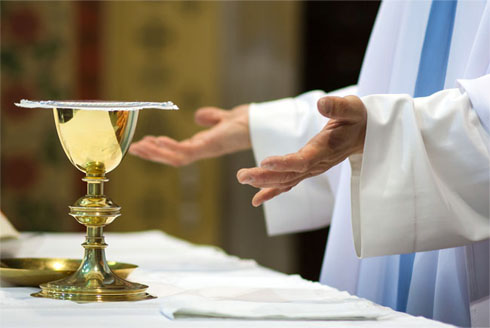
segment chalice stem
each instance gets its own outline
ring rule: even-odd
[[[102,250],[102,255],[105,261],[105,256],[103,250],[106,246],[103,234],[103,226],[98,226],[86,225],[87,229],[86,240],[83,246],[86,250],[92,250],[97,249]],[[87,193],[86,197],[93,197],[100,198],[104,197],[104,182],[109,181],[103,176],[96,179],[88,175],[82,180],[87,181]]]
[[[95,226],[87,226],[86,242],[82,245],[86,248],[90,248],[103,249],[108,245],[105,242],[103,234],[103,227]]]
[[[94,196],[103,196],[104,194],[104,182],[108,181],[108,179],[106,179],[104,175],[98,179],[93,179],[95,178],[88,175],[83,179],[83,180],[87,182],[87,195]],[[98,180],[100,179],[101,181]]]
[[[103,227],[91,226],[87,226],[87,231],[86,240],[82,245],[85,249],[84,258],[79,271],[81,274],[85,275],[85,280],[88,281],[88,286],[92,287],[92,288],[105,285],[112,282],[113,278],[113,274],[107,263],[105,255],[105,249],[107,246],[104,239],[103,232]]]
[[[87,227],[86,240],[82,245],[85,250],[83,260],[79,270],[77,272],[83,280],[87,281],[87,288],[97,288],[114,282],[114,276],[107,263],[105,255],[105,248],[108,246],[103,235],[103,227],[120,215],[120,207],[104,196],[104,183],[108,181],[103,172],[103,167],[97,163],[89,165],[90,169],[82,180],[87,182],[87,195],[77,202],[86,207],[72,207],[70,214]]]

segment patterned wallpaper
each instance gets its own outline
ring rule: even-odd
[[[219,64],[218,48],[219,44],[218,15],[220,8],[220,2],[169,1],[165,2],[103,2],[101,28],[103,37],[101,41],[102,55],[102,94],[108,99],[161,101],[171,100],[180,106],[180,112],[147,110],[140,114],[135,140],[147,134],[168,135],[177,139],[183,139],[193,134],[198,128],[193,122],[193,115],[198,106],[206,104],[218,104],[220,99],[218,78]],[[202,243],[219,243],[221,208],[219,200],[221,193],[221,185],[218,160],[203,161],[180,169],[145,161],[128,155],[121,164],[109,177],[108,194],[123,207],[123,216],[113,223],[113,228],[119,230],[152,229],[157,228],[186,239]]]
[[[78,229],[77,224],[67,214],[67,205],[75,199],[75,175],[58,141],[51,111],[18,109],[12,104],[22,98],[74,98],[74,75],[73,64],[75,52],[72,3],[64,2],[52,2],[49,6],[40,2],[1,2],[1,208],[19,230],[45,230],[49,231]]]

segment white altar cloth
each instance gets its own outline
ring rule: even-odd
[[[199,246],[180,240],[158,231],[132,233],[106,233],[106,241],[109,245],[106,252],[108,260],[138,264],[139,266],[128,279],[149,285],[149,293],[157,297],[156,299],[137,302],[92,303],[79,304],[74,302],[34,298],[30,296],[38,288],[10,287],[0,287],[0,327],[85,327],[89,325],[93,327],[229,327],[242,327],[450,327],[439,322],[412,316],[379,306],[379,311],[387,313],[376,320],[348,320],[344,321],[300,320],[257,320],[191,317],[173,320],[162,314],[162,306],[171,296],[180,293],[190,294],[194,290],[206,290],[233,288],[292,288],[304,285],[309,291],[327,292],[337,299],[344,297],[351,302],[368,302],[362,299],[353,298],[345,293],[326,286],[304,280],[297,276],[290,276],[267,269],[250,260],[243,260],[226,254],[218,248],[207,246]],[[84,252],[80,245],[84,239],[83,234],[73,233],[23,233],[20,239],[2,243],[1,257],[53,257],[80,258]]]

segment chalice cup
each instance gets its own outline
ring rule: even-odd
[[[133,301],[154,298],[146,292],[148,286],[138,283],[133,283],[119,277],[111,271],[106,261],[105,252],[106,245],[102,229],[120,216],[120,207],[104,194],[104,183],[108,181],[106,174],[118,166],[129,147],[135,130],[139,111],[110,108],[111,102],[99,103],[103,110],[68,108],[53,108],[55,122],[58,135],[65,153],[74,166],[86,174],[82,180],[87,183],[87,194],[76,201],[70,208],[69,214],[86,227],[86,240],[82,245],[84,249],[84,256],[81,264],[77,271],[69,277],[40,285],[41,291],[31,296],[86,302]]]

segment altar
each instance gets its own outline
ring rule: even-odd
[[[31,297],[39,288],[7,286],[3,282],[0,291],[0,327],[81,327],[91,326],[120,327],[326,327],[443,327],[450,326],[439,322],[394,311],[329,287],[305,280],[295,275],[287,275],[262,267],[253,261],[230,256],[217,247],[196,245],[173,237],[160,231],[146,231],[130,233],[106,233],[106,241],[110,246],[107,250],[108,261],[133,263],[139,266],[129,277],[129,281],[138,281],[149,286],[148,293],[157,298],[135,302],[82,303]],[[80,246],[85,236],[80,233],[22,233],[19,239],[2,242],[2,257],[37,257],[80,258]]]

